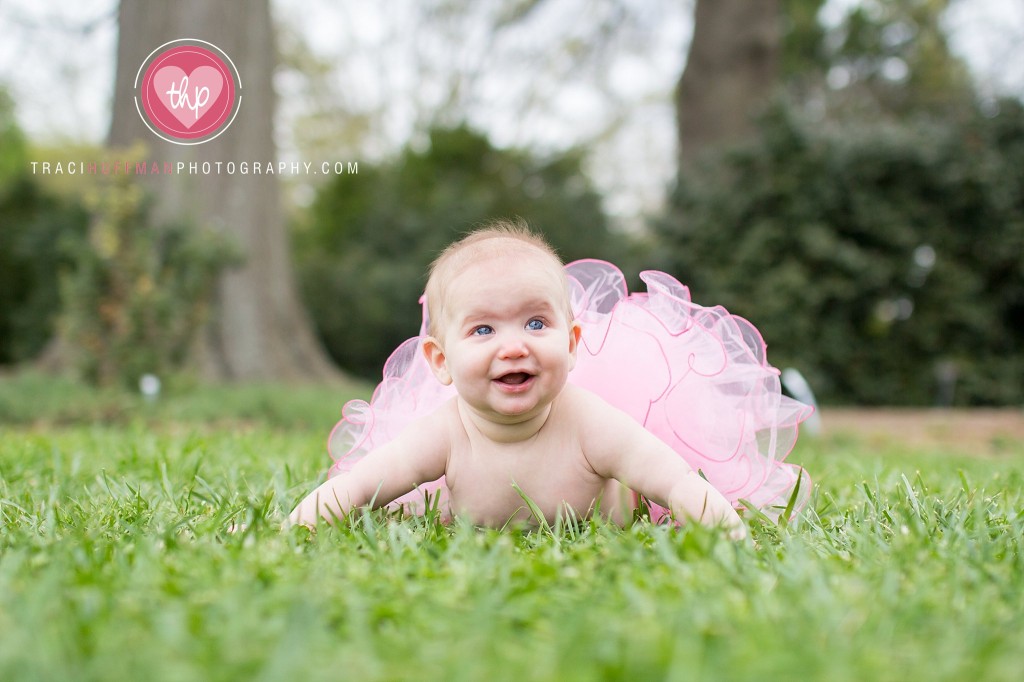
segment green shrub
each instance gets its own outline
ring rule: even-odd
[[[152,225],[143,190],[129,175],[114,175],[105,179],[91,198],[92,220],[86,237],[65,242],[73,265],[61,278],[62,313],[59,327],[78,371],[86,380],[103,385],[120,384],[134,385],[144,373],[166,374],[184,366],[195,336],[205,319],[211,290],[221,269],[239,259],[237,249],[221,234],[187,225]]]
[[[607,257],[617,252],[598,198],[580,171],[580,155],[571,153],[549,159],[538,159],[521,152],[496,149],[483,136],[463,127],[431,131],[427,150],[405,149],[398,158],[374,167],[361,164],[358,176],[339,176],[320,189],[306,221],[295,230],[296,261],[306,305],[329,352],[341,366],[361,376],[378,377],[386,356],[402,341],[418,332],[421,315],[418,300],[424,287],[426,267],[442,248],[461,234],[491,219],[519,216],[548,238],[564,258]]]
[[[661,245],[662,264],[690,284],[697,302],[720,304],[752,321],[764,333],[773,365],[800,367],[825,401],[876,404],[1018,404],[1024,401],[1024,210],[1024,111],[1019,102],[1007,101],[994,117],[972,112],[954,120],[899,125],[805,120],[782,104],[765,116],[757,140],[726,152],[699,173],[681,178],[669,215],[655,226]]]
[[[84,208],[73,200],[58,197],[46,192],[28,172],[28,153],[24,139],[13,118],[13,106],[8,96],[0,90],[0,364],[11,364],[30,359],[38,354],[54,334],[54,323],[59,307],[58,271],[68,263],[59,245],[64,237],[84,234],[88,219]]]

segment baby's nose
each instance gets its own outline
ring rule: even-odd
[[[507,359],[524,357],[529,354],[528,348],[523,338],[518,335],[509,335],[504,338],[499,348],[498,355],[499,359]]]

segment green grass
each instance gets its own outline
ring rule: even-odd
[[[1009,444],[998,458],[941,450],[872,449],[857,437],[804,438],[792,456],[816,477],[811,506],[798,523],[783,528],[750,520],[755,544],[734,544],[703,528],[672,529],[639,523],[625,530],[595,522],[543,532],[497,531],[368,513],[314,535],[303,529],[278,530],[285,513],[322,476],[327,463],[322,444],[347,389],[190,389],[153,406],[113,392],[99,397],[73,384],[32,377],[0,380],[0,625],[0,680],[577,680],[612,679],[735,680],[1017,680],[1024,646],[1024,444]]]
[[[0,375],[0,424],[61,426],[88,423],[123,425],[143,421],[159,424],[174,422],[214,424],[218,422],[251,422],[266,426],[288,428],[331,428],[340,416],[340,407],[350,397],[369,398],[373,386],[353,381],[321,386],[268,384],[201,386],[183,379],[170,380],[158,400],[150,401],[135,393],[113,388],[95,389],[69,379],[60,379],[33,372],[22,372],[8,376]]]

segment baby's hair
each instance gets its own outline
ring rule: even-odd
[[[471,263],[484,255],[507,255],[519,251],[531,251],[549,260],[565,287],[565,304],[569,321],[573,318],[569,302],[568,283],[563,270],[563,263],[555,250],[540,234],[533,232],[522,218],[511,220],[494,220],[470,232],[444,249],[431,265],[425,292],[429,319],[428,334],[436,336],[444,311],[445,293],[451,280]]]

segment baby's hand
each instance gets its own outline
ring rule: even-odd
[[[282,525],[282,530],[286,530],[297,525],[305,527],[310,530],[315,530],[319,518],[318,505],[318,500],[314,497],[312,501],[307,497],[292,511]]]
[[[727,535],[731,541],[744,541],[748,536],[746,527],[742,520],[733,508],[731,510],[735,522],[732,522],[732,519],[726,519],[722,524],[727,530]]]
[[[684,478],[676,483],[669,496],[669,506],[677,518],[691,519],[707,526],[722,526],[731,540],[740,541],[747,537],[747,529],[738,513],[722,494],[694,471],[689,471]]]

